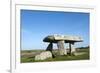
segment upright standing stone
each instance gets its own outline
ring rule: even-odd
[[[76,51],[75,46],[74,48],[74,43],[69,43],[69,54],[72,55],[73,53],[73,56]]]
[[[53,49],[53,45],[50,41],[50,43],[47,48],[46,51],[51,51],[51,53]]]
[[[64,48],[64,41],[58,41],[57,43],[59,54],[60,55],[66,55],[66,50]]]
[[[46,50],[46,51],[50,51],[52,54],[53,59],[55,56],[52,51],[53,49],[53,43],[51,41]]]
[[[73,55],[76,51],[76,49],[73,42],[71,45],[72,48],[71,52]]]

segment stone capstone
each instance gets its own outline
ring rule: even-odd
[[[50,35],[46,37],[42,40],[45,42],[49,42],[58,43],[56,42],[64,40],[66,42],[64,43],[73,42],[82,42],[84,40],[82,38],[78,36],[74,36],[62,35]]]
[[[52,58],[52,53],[50,51],[46,51],[44,52],[43,52],[35,56],[35,60],[44,60],[50,58]]]

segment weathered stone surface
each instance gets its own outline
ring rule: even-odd
[[[67,55],[67,53],[66,49],[60,49],[59,53],[58,51],[59,55]]]
[[[45,42],[51,42],[56,43],[60,40],[64,40],[66,43],[69,42],[82,42],[84,40],[82,38],[78,36],[74,36],[62,35],[50,35],[46,37],[42,40]]]
[[[41,53],[40,54],[35,56],[35,60],[44,60],[48,58],[52,58],[52,53],[50,51],[46,51]]]
[[[58,47],[59,55],[66,55],[67,53],[65,48],[64,50],[64,41],[58,41],[57,45]]]
[[[76,52],[76,48],[75,48],[74,44],[75,43],[71,44],[71,53],[75,53]]]
[[[74,55],[75,51],[76,53],[76,47],[75,49],[74,43],[69,43],[69,53],[70,55]]]

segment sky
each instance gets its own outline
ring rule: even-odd
[[[75,43],[75,47],[84,47],[89,45],[89,13],[75,12],[66,12],[54,11],[50,11],[28,10],[22,10],[20,11],[21,17],[20,16],[21,20],[21,33],[20,31],[21,35],[21,49],[24,50],[41,49],[46,49],[48,44],[50,43],[43,42],[43,40],[46,36],[56,34],[76,36],[78,36],[82,37],[84,41],[83,42]],[[56,44],[54,44],[54,48],[57,48]],[[68,44],[66,44],[66,47],[68,47]]]

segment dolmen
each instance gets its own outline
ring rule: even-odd
[[[61,35],[55,34],[57,35],[49,35],[42,40],[45,42],[49,42],[49,44],[46,50],[49,51],[51,51],[52,53],[53,47],[53,43],[56,43],[58,48],[58,51],[59,55],[65,55],[69,54],[70,55],[74,55],[74,54],[76,51],[74,44],[76,42],[82,42],[83,40],[81,37],[77,36],[73,36]],[[69,50],[66,50],[65,46],[64,48],[65,43],[69,43]]]
[[[59,56],[66,55],[75,55],[76,49],[74,45],[75,42],[82,42],[83,40],[81,37],[75,36],[59,35],[57,34],[55,35],[50,35],[46,36],[43,40],[43,42],[48,42],[49,44],[47,48],[46,47],[46,51],[42,52],[39,54],[35,56],[35,60],[44,60],[49,58],[53,58],[54,57],[53,50],[53,43],[56,43],[58,48],[58,52],[57,50]],[[64,47],[65,43],[69,43],[69,49],[68,50]]]

